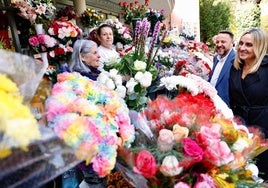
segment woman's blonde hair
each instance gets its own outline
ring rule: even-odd
[[[255,55],[255,59],[252,67],[250,68],[249,73],[253,73],[257,71],[264,57],[268,52],[268,36],[266,32],[262,29],[258,28],[252,28],[243,33],[239,41],[240,41],[243,36],[247,34],[251,34],[253,37],[253,50]],[[239,53],[238,51],[234,61],[234,67],[237,69],[241,69],[244,62],[240,59],[238,53]]]

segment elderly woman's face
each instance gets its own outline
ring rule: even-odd
[[[100,63],[99,61],[100,57],[98,53],[98,50],[97,45],[94,45],[91,49],[87,54],[81,55],[81,59],[83,62],[89,66],[97,68],[99,67]]]

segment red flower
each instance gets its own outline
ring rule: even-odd
[[[146,150],[141,150],[143,151],[140,151],[137,157],[135,162],[135,166],[133,167],[133,171],[136,173],[143,175],[146,178],[151,178],[156,174],[157,168],[156,161],[154,157],[150,152]]]

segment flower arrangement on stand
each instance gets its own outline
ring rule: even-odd
[[[148,10],[149,0],[145,0],[144,4],[140,4],[139,1],[129,2],[131,3],[123,2],[119,2],[119,6],[121,6],[122,10],[121,14],[122,14],[123,17],[126,24],[131,24],[133,19],[136,18],[143,19],[145,16],[145,14]]]
[[[61,70],[63,69],[70,60],[73,49],[73,45],[74,43],[82,33],[82,31],[76,24],[71,21],[67,20],[66,18],[62,17],[62,18],[58,20],[54,20],[49,26],[48,30],[48,34],[52,37],[53,37],[57,40],[57,44],[52,51],[49,52],[48,55],[49,64],[52,66],[49,73],[51,73],[47,76],[55,82],[58,73],[62,72]]]
[[[46,108],[48,125],[54,128],[55,131],[59,138],[63,139],[66,144],[74,149],[77,157],[82,160],[86,160],[86,163],[93,163],[93,169],[98,173],[99,177],[103,177],[109,174],[114,169],[115,165],[118,147],[130,146],[134,139],[134,127],[131,123],[128,113],[128,109],[123,100],[117,95],[115,91],[109,89],[75,72],[71,73],[66,72],[58,75],[58,82],[53,86],[51,95],[46,102]]]
[[[43,24],[47,22],[49,22],[53,19],[56,9],[51,0],[17,0],[13,2],[12,1],[11,5],[19,10],[18,14],[22,17],[30,21],[32,25],[33,24]]]
[[[119,156],[124,160],[125,164],[132,169],[133,174],[128,175],[135,185],[140,181],[131,175],[139,174],[148,181],[141,187],[172,187],[179,188],[184,187],[188,188],[195,187],[225,188],[226,187],[264,187],[264,181],[258,177],[258,170],[254,162],[254,157],[268,149],[268,140],[265,140],[260,131],[255,128],[249,128],[236,122],[231,111],[218,95],[214,87],[200,77],[188,73],[186,76],[175,76],[168,78],[162,78],[162,84],[170,90],[175,89],[179,90],[179,94],[172,100],[164,96],[159,96],[153,101],[148,103],[148,107],[136,116],[135,120],[136,136],[135,141],[130,148],[121,152]]]

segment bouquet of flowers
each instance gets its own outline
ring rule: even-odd
[[[212,64],[211,60],[206,57],[203,53],[197,52],[193,52],[195,53],[190,53],[187,58],[181,59],[175,64],[175,68],[174,73],[176,75],[184,75],[190,73],[199,76],[204,79],[207,80],[208,80],[209,76],[210,73],[212,68]]]
[[[50,64],[55,65],[57,65],[63,62],[65,63],[69,61],[72,53],[72,48],[74,43],[77,39],[82,33],[82,31],[77,25],[70,21],[67,21],[67,20],[63,18],[58,20],[54,20],[50,25],[48,30],[48,34],[53,37],[58,41],[58,45],[55,46],[54,50],[49,53],[49,57]]]
[[[37,34],[39,35],[34,35],[29,38],[29,42],[30,46],[34,51],[38,53],[43,52],[47,52],[51,50],[55,46],[57,41],[52,37],[46,34]]]
[[[16,0],[16,1],[11,4],[11,5],[19,10],[19,12],[18,14],[22,17],[30,21],[32,24],[37,23],[43,23],[44,21],[48,21],[52,20],[56,10],[55,6],[52,4],[51,0]]]
[[[46,102],[46,108],[48,125],[54,128],[55,131],[59,138],[63,139],[65,143],[75,149],[76,156],[82,160],[86,160],[87,164],[90,162],[93,163],[93,169],[97,172],[100,177],[104,177],[111,172],[115,165],[118,147],[129,146],[134,139],[134,126],[130,123],[130,119],[128,113],[128,108],[122,99],[113,91],[75,72],[71,73],[66,72],[58,75],[58,82],[53,86],[51,95]]]
[[[19,148],[25,151],[30,143],[35,140],[39,140],[41,136],[37,124],[37,122],[33,115],[28,107],[23,104],[23,98],[20,94],[17,85],[4,74],[0,74],[0,104],[2,111],[0,117],[1,124],[0,127],[0,132],[1,136],[0,143],[0,159],[6,158],[12,153],[12,149]]]
[[[119,62],[110,62],[103,67],[107,71],[114,69],[118,70],[118,73],[123,76],[127,90],[125,98],[124,98],[127,104],[130,109],[140,110],[145,107],[148,101],[148,93],[149,87],[152,87],[152,83],[157,77],[157,70],[153,63],[154,55],[154,48],[159,34],[160,26],[160,22],[157,23],[155,28],[150,47],[148,53],[145,52],[146,42],[150,28],[150,24],[145,17],[142,21],[138,21],[136,26],[135,33],[132,50],[123,56]]]
[[[128,24],[132,23],[132,19],[134,18],[138,18],[143,19],[145,16],[145,14],[148,10],[149,0],[145,0],[144,4],[141,5],[139,2],[140,1],[129,2],[131,3],[123,2],[119,2],[119,6],[121,6],[122,10],[121,14],[122,14],[123,17],[126,24]]]
[[[136,137],[135,142],[130,149],[122,151],[120,155],[131,168],[134,174],[139,174],[147,179],[147,183],[141,187],[173,187],[177,188],[204,187],[216,188],[235,187],[264,187],[263,180],[258,177],[258,170],[252,160],[255,156],[268,149],[268,141],[264,139],[259,130],[248,128],[235,122],[232,112],[220,98],[214,88],[201,78],[187,73],[186,77],[182,76],[176,76],[169,79],[165,79],[161,80],[163,85],[170,89],[179,89],[181,92],[172,100],[164,96],[160,96],[155,100],[148,103],[148,107],[135,118]],[[134,184],[138,183],[135,178],[131,178]]]
[[[104,17],[104,15],[100,13],[102,12],[94,9],[87,8],[81,15],[81,17],[80,17],[82,25],[87,28],[92,28],[100,24],[102,20]]]
[[[62,19],[56,20],[53,21],[50,25],[48,29],[48,34],[53,37],[57,39],[58,39],[61,44],[66,44],[67,42],[76,40],[78,36],[82,34],[82,30],[76,25],[72,22],[67,20],[63,18]]]

